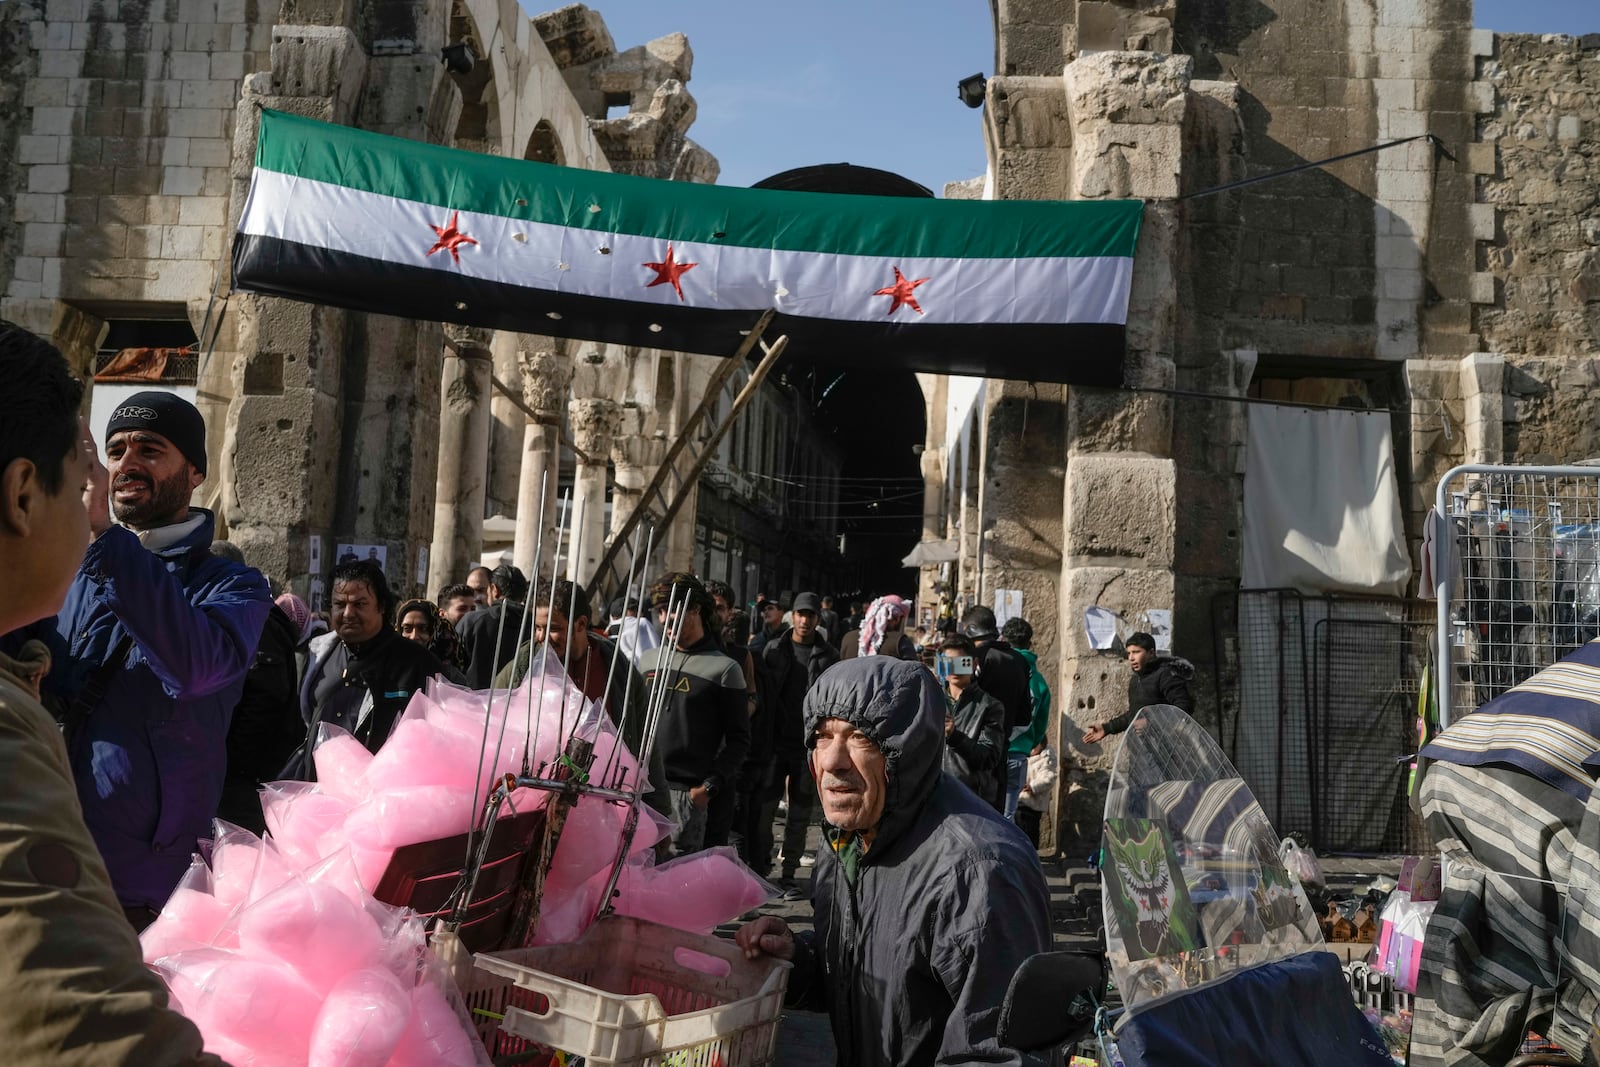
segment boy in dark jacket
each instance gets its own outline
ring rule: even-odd
[[[1098,743],[1107,735],[1124,732],[1143,707],[1165,704],[1175,706],[1188,713],[1193,714],[1193,702],[1188,690],[1188,683],[1194,676],[1194,666],[1182,658],[1157,656],[1154,638],[1149,633],[1135,632],[1125,642],[1131,674],[1128,687],[1128,707],[1124,713],[1106,722],[1093,725],[1086,730],[1082,739],[1085,744]]]
[[[945,738],[944,769],[997,809],[1003,810],[1003,781],[1001,775],[1007,745],[1004,731],[1005,709],[980,686],[974,674],[975,647],[970,639],[958,634],[950,634],[941,644],[941,673],[944,678],[950,707],[945,720]]]

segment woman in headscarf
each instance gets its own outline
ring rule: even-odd
[[[904,624],[911,607],[898,595],[890,594],[875,599],[867,610],[861,628],[845,635],[840,647],[841,659],[850,659],[859,656],[882,655],[900,659],[918,660],[920,656],[915,644],[904,631]]]
[[[451,670],[459,674],[465,670],[465,651],[454,629],[432,601],[418,598],[404,602],[396,613],[396,627],[403,637],[423,645]]]

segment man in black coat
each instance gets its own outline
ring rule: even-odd
[[[1135,632],[1125,642],[1131,672],[1128,689],[1128,708],[1124,713],[1108,721],[1090,726],[1081,738],[1085,744],[1098,743],[1107,735],[1124,732],[1132,722],[1136,714],[1144,707],[1164,704],[1178,707],[1187,713],[1193,714],[1193,703],[1187,684],[1194,676],[1194,667],[1186,660],[1175,657],[1159,657],[1154,638],[1149,633]]]
[[[381,568],[368,560],[338,565],[332,575],[332,632],[315,637],[310,644],[311,657],[300,685],[301,709],[308,728],[307,741],[292,758],[282,777],[315,781],[313,754],[320,724],[326,723],[346,729],[373,753],[380,748],[413,695],[431,677],[444,673],[447,668],[424,646],[404,638],[387,623],[396,605]]]
[[[488,594],[489,607],[468,614],[456,630],[467,665],[464,673],[471,688],[478,690],[489,689],[494,677],[515,656],[522,619],[523,603],[527,595],[528,581],[519,568],[503,563],[492,572]]]
[[[975,605],[964,612],[960,619],[959,632],[972,639],[977,651],[977,678],[984,691],[1000,702],[1005,709],[1005,727],[1007,743],[1020,732],[1030,728],[1033,708],[1031,684],[1032,666],[1000,637],[996,618],[992,610],[982,605]]]
[[[808,764],[803,725],[805,697],[823,673],[840,660],[840,653],[817,633],[821,604],[815,593],[802,593],[795,598],[791,614],[792,625],[768,642],[759,650],[773,706],[770,710],[775,785],[787,781],[788,806],[782,844],[780,887],[784,889],[786,899],[800,899],[801,893],[795,883],[815,805],[815,789]],[[770,842],[764,850],[759,843],[751,851],[753,855],[770,854]],[[770,816],[764,825],[771,828]]]

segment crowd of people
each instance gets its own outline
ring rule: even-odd
[[[154,920],[217,818],[262,831],[258,788],[270,780],[315,778],[312,750],[324,726],[338,726],[376,751],[416,691],[434,677],[479,689],[516,686],[544,649],[623,729],[630,748],[651,753],[647,802],[677,825],[663,856],[727,844],[790,899],[803,898],[798,871],[809,866],[815,932],[798,937],[771,915],[740,931],[741,946],[795,961],[792,1001],[829,1007],[845,1062],[894,1063],[1011,1062],[994,1037],[1000,999],[1017,964],[1051,944],[1047,890],[1025,823],[1026,764],[1046,743],[1052,696],[1031,652],[1032,626],[976,605],[932,632],[908,628],[910,604],[892,593],[837,610],[833,598],[810,592],[743,599],[727,584],[676,571],[597,610],[580,584],[528,578],[513,566],[476,567],[429,599],[399,600],[377,559],[344,558],[332,569],[326,617],[291,592],[278,592],[237,546],[215,539],[215,516],[189,502],[207,476],[206,428],[195,406],[167,392],[139,392],[118,405],[105,428],[105,464],[78,410],[82,388],[47,341],[0,322],[0,371],[11,387],[0,403],[0,683],[0,936],[29,950],[0,954],[0,1034],[22,1052],[14,1062],[53,1062],[66,1049],[77,1063],[210,1063],[192,1026],[166,1008],[166,990],[140,962],[135,933]],[[1158,657],[1145,634],[1129,639],[1131,683],[1188,708],[1182,662]],[[653,745],[643,736],[645,693],[667,694]],[[811,854],[807,836],[820,814],[823,846]],[[1119,719],[1090,729],[1091,740],[1127,726]]]

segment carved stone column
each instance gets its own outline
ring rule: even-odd
[[[643,493],[654,474],[666,449],[666,441],[658,434],[647,433],[645,427],[651,414],[637,404],[623,404],[621,429],[612,444],[611,455],[614,466],[614,476],[609,537],[614,540],[643,501]],[[632,555],[629,546],[624,546],[618,557],[618,565],[625,570],[631,563]],[[641,540],[641,551],[645,543]]]
[[[579,453],[574,481],[575,490],[570,523],[566,575],[570,579],[590,585],[605,547],[605,513],[607,468],[614,438],[621,425],[622,407],[613,400],[598,398],[575,398],[569,404],[569,417],[574,443]]]
[[[445,328],[447,342],[441,386],[439,458],[428,588],[434,594],[445,585],[462,580],[481,554],[487,475],[492,369],[490,346],[492,331],[451,325]]]
[[[520,351],[518,357],[524,402],[536,414],[526,422],[518,487],[513,562],[529,576],[544,572],[545,563],[553,557],[556,538],[556,506],[559,465],[559,432],[572,373],[571,362],[557,340],[548,339],[550,347]],[[536,549],[540,550],[540,559],[535,559]]]
[[[578,469],[573,476],[573,508],[568,527],[568,552],[566,556],[566,577],[589,585],[605,549],[605,498],[606,464],[611,458],[611,443],[622,425],[622,405],[599,397],[581,397],[566,405],[578,457]]]

